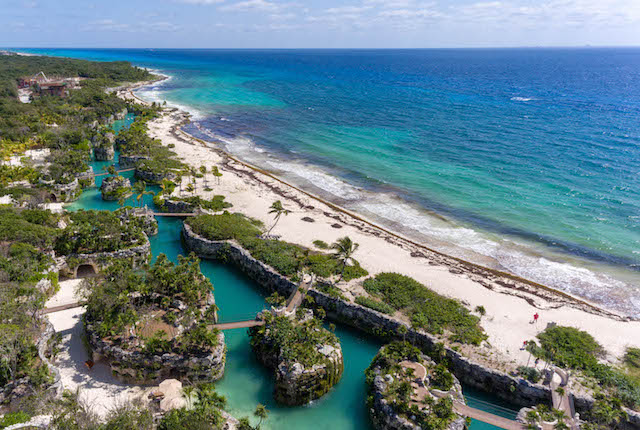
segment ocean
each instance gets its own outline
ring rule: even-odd
[[[192,113],[195,122],[186,129],[198,137],[222,142],[229,151],[288,180],[442,252],[509,272],[584,298],[627,315],[640,317],[640,48],[593,49],[363,50],[147,50],[23,49],[19,51],[98,60],[124,60],[168,74],[172,78],[140,92],[143,97],[176,105]]]

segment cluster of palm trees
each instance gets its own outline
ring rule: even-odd
[[[354,262],[353,255],[359,247],[359,244],[352,241],[352,239],[347,236],[339,239],[334,243],[332,244],[330,248],[335,251],[334,256],[341,264],[341,268],[340,277],[338,281],[339,283],[343,278],[344,272],[348,264]],[[266,236],[268,237],[277,224],[281,217],[289,215],[292,211],[285,208],[280,200],[273,202],[269,209],[269,214],[274,214],[274,222],[267,232]]]
[[[133,189],[136,200],[141,208],[143,205],[145,195],[154,195],[153,191],[147,190],[147,181],[142,180],[134,182]],[[196,190],[196,179],[197,172],[195,168],[190,168],[190,182],[186,187],[187,191],[193,194]],[[211,174],[216,177],[218,186],[219,185],[222,174],[217,166],[213,166],[210,171]],[[202,165],[198,169],[204,178],[205,188],[208,188],[207,179],[207,174],[209,171],[206,166]],[[104,168],[111,176],[118,176],[118,173],[114,165],[110,165]],[[169,187],[170,181],[164,178],[160,186],[162,195]],[[119,205],[123,206],[127,198],[128,197],[123,197],[118,201]],[[287,215],[291,211],[285,211]],[[281,203],[279,208],[282,208]]]

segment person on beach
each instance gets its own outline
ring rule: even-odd
[[[533,316],[532,324],[537,323],[539,316],[540,315],[536,312]]]

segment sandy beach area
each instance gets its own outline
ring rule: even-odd
[[[197,180],[196,193],[206,199],[221,193],[233,206],[232,210],[263,221],[269,227],[274,220],[268,213],[270,204],[279,199],[293,213],[282,218],[272,233],[280,236],[284,240],[313,248],[313,241],[318,239],[330,243],[341,237],[348,236],[361,245],[354,256],[372,275],[381,272],[397,272],[414,278],[440,294],[460,300],[471,309],[483,305],[487,313],[482,319],[482,325],[489,336],[488,343],[474,353],[480,360],[504,369],[527,363],[530,354],[521,350],[524,341],[532,339],[549,324],[573,326],[591,333],[609,352],[608,361],[616,361],[628,346],[640,346],[640,322],[627,319],[580,299],[513,276],[481,267],[431,250],[428,243],[418,243],[374,224],[363,217],[349,212],[285,182],[226,153],[220,145],[195,138],[180,129],[188,120],[188,114],[176,109],[165,109],[162,116],[149,124],[150,135],[166,145],[174,145],[173,150],[187,163],[195,167],[206,166],[209,171],[216,165],[223,175],[219,182],[211,175]],[[347,296],[353,297],[359,294],[358,280],[342,286]],[[141,101],[130,88],[119,91],[120,97]],[[541,315],[537,323],[532,322],[535,313]],[[190,180],[185,176],[182,190]],[[212,191],[205,191],[205,181]],[[180,194],[178,186],[175,193]]]

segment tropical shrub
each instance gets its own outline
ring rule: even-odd
[[[480,326],[478,317],[473,315],[458,301],[439,295],[413,279],[406,276],[394,273],[381,273],[365,280],[362,285],[368,293],[384,302],[394,309],[402,312],[411,318],[413,326],[424,329],[430,333],[441,334],[448,330],[451,340],[463,343],[479,344],[487,337]]]

